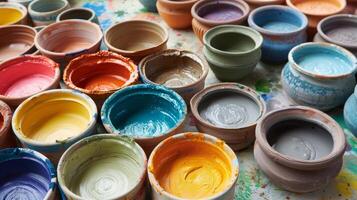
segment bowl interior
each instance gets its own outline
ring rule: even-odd
[[[60,14],[59,20],[61,21],[63,20],[74,19],[78,19],[89,20],[94,17],[93,13],[86,9],[72,9],[70,10],[64,11],[64,12]]]
[[[5,125],[4,126],[5,120],[5,116],[4,118],[3,112],[0,112],[0,131],[2,131],[2,129],[3,129]]]
[[[341,10],[345,6],[344,1],[345,0],[290,0],[292,4],[304,13],[314,15],[326,15],[333,14]]]
[[[24,15],[22,11],[18,8],[10,6],[6,7],[4,7],[0,6],[0,26],[3,25],[8,25],[17,23],[18,21],[22,19]]]
[[[227,21],[236,20],[242,17],[244,14],[243,10],[239,7],[230,3],[221,3],[218,1],[198,8],[197,12],[198,16],[207,20],[210,20],[220,22]]]
[[[56,77],[56,69],[53,63],[44,58],[19,57],[13,60],[3,63],[0,67],[0,79],[4,81],[0,85],[0,95],[12,98],[18,98],[30,96],[44,90],[52,85]]]
[[[357,46],[357,18],[355,17],[351,17],[343,16],[341,17],[331,18],[322,22],[320,26],[323,33],[324,34],[328,37],[330,41],[340,43],[347,46]]]
[[[212,47],[221,51],[228,52],[235,52],[239,53],[246,52],[252,50],[256,47],[256,43],[255,40],[248,35],[240,32],[223,32],[212,37],[210,44]],[[230,41],[231,42],[226,42],[226,41]]]
[[[54,11],[64,8],[66,5],[66,1],[64,0],[55,0],[57,1],[49,0],[38,0],[30,4],[30,9],[31,9],[36,12],[42,13]]]

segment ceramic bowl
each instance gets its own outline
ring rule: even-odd
[[[273,111],[264,116],[259,122],[256,129],[256,141],[254,149],[254,156],[260,168],[274,184],[283,189],[294,192],[302,193],[315,191],[323,188],[338,175],[343,163],[343,156],[346,145],[344,133],[341,127],[332,118],[320,111],[307,107],[292,107]],[[281,153],[282,149],[276,146],[281,137],[291,138],[291,142],[298,140],[292,135],[288,136],[289,132],[300,131],[305,130],[305,134],[300,137],[307,150],[304,150],[304,155],[315,156],[316,158],[310,157],[305,159],[286,153]],[[300,143],[290,145],[296,145],[295,153],[301,149]],[[327,152],[322,152],[321,146],[328,146]],[[315,138],[322,131],[324,132],[319,135],[325,139]],[[295,126],[290,125],[295,120]],[[303,128],[311,129],[310,132]],[[285,149],[290,148],[287,145]],[[284,135],[276,135],[281,133]],[[319,153],[322,156],[318,157]]]
[[[105,34],[104,41],[109,50],[113,51],[117,53],[130,58],[136,61],[138,61],[142,58],[150,54],[166,49],[166,44],[168,40],[168,31],[157,23],[145,20],[130,20],[121,22],[109,27]]]
[[[24,56],[16,57],[5,61],[0,64],[0,100],[4,101],[10,106],[15,108],[22,102],[33,95],[43,91],[56,88],[59,86],[60,72],[59,65],[50,59],[43,56],[33,55],[26,55]]]
[[[204,46],[203,53],[211,68],[217,78],[222,81],[237,81],[245,77],[254,70],[261,57],[261,47],[263,42],[263,38],[260,33],[248,27],[237,25],[223,25],[212,28],[204,34]],[[231,41],[228,43],[225,41]]]
[[[196,2],[192,8],[191,13],[193,17],[192,24],[193,31],[200,40],[202,42],[204,34],[211,28],[220,25],[233,24],[237,25],[245,23],[249,13],[250,9],[247,3],[242,0],[201,0]]]
[[[35,44],[38,50],[44,55],[62,64],[67,63],[72,59],[80,55],[88,53],[93,53],[99,51],[102,38],[103,35],[100,28],[97,24],[88,21],[82,20],[75,19],[71,20],[67,20],[55,23],[45,27],[38,33],[35,39]]]
[[[58,15],[62,12],[70,7],[70,6],[67,0],[55,0],[57,1],[49,0],[33,0],[28,6],[28,11],[34,25],[37,26],[48,25],[55,22]]]
[[[6,25],[19,24],[24,24],[24,25],[28,23],[27,12],[27,11],[26,7],[21,4],[13,2],[0,2],[0,26]]]
[[[81,7],[79,8],[72,8],[65,10],[58,15],[56,19],[57,22],[72,19],[80,19],[90,21],[94,23],[99,24],[98,18],[93,10],[88,8]]]
[[[12,25],[8,26],[0,26],[0,63],[5,60],[14,57],[18,56],[34,51],[35,47],[34,41],[36,34],[36,30],[33,28],[28,26],[22,25]]]
[[[108,97],[116,91],[138,82],[138,71],[137,67],[130,59],[108,51],[101,51],[97,53],[82,55],[70,61],[70,62],[66,67],[64,71],[63,78],[64,82],[68,88],[82,92],[90,96],[96,103],[99,110],[107,97]]]
[[[252,8],[250,9],[254,9],[258,7],[270,5],[278,5],[285,4],[285,0],[245,0],[249,5]]]
[[[314,39],[315,42],[326,42],[338,45],[345,48],[350,51],[357,56],[357,38],[353,36],[357,35],[357,16],[353,15],[341,14],[340,15],[336,15],[328,17],[320,21],[317,28],[318,32],[315,36]]]
[[[206,63],[197,55],[189,51],[172,49],[168,49],[148,56],[141,60],[139,67],[140,74],[143,82],[150,84],[156,84],[163,85],[175,91],[179,94],[184,98],[186,102],[189,102],[192,96],[204,88],[205,82],[208,72],[208,68]]]
[[[34,1],[32,0],[6,0],[9,2],[19,3],[25,6],[26,8],[28,6],[31,1]]]
[[[16,142],[14,136],[11,131],[11,127],[12,111],[10,107],[4,102],[0,100],[0,148],[5,148],[16,147]]]
[[[304,43],[293,48],[289,54],[289,61],[284,68],[281,75],[282,85],[285,92],[290,98],[298,104],[313,107],[324,111],[332,109],[343,104],[352,93],[356,84],[355,76],[357,67],[356,66],[357,61],[355,56],[344,48],[332,44],[324,43]]]
[[[306,16],[298,10],[290,8],[286,6],[272,5],[274,6],[266,6],[260,7],[252,11],[249,16],[248,22],[250,27],[256,30],[263,35],[264,40],[262,47],[262,61],[270,63],[282,63],[286,62],[288,58],[288,54],[291,49],[296,46],[307,41],[307,31],[308,21]]]
[[[111,133],[115,133],[128,136],[134,138],[137,143],[141,146],[148,155],[157,144],[171,135],[182,132],[187,112],[187,107],[183,99],[175,92],[163,86],[144,84],[138,84],[140,85],[130,86],[118,91],[108,98],[103,105],[101,112],[101,119],[106,130]]]
[[[244,85],[233,83],[221,83],[209,86],[196,94],[191,100],[190,104],[192,113],[196,121],[196,126],[200,132],[206,133],[222,139],[234,150],[237,151],[246,148],[254,142],[255,138],[255,128],[258,121],[262,118],[266,111],[266,106],[264,100],[252,89]]]
[[[344,106],[344,120],[346,124],[349,129],[353,134],[353,135],[357,137],[357,86],[356,86],[353,94],[349,97]]]
[[[12,120],[12,128],[16,136],[21,143],[23,147],[38,151],[46,155],[56,166],[63,152],[73,144],[83,138],[91,135],[95,132],[97,116],[97,108],[93,100],[88,96],[82,93],[73,90],[61,89],[54,89],[37,94],[27,99],[19,105],[19,106],[15,111]]]
[[[157,0],[157,2],[156,6],[159,14],[168,26],[169,26],[174,29],[186,29],[191,27],[192,16],[191,13],[191,9],[195,2],[199,1],[197,0],[186,0],[182,1],[162,0]]]
[[[151,12],[155,12],[156,14],[157,10],[156,6],[157,0],[139,0],[142,5],[149,11]]]

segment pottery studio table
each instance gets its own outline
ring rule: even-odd
[[[254,158],[252,147],[237,153],[240,165],[239,179],[236,185],[236,191],[235,200],[262,199],[270,199],[274,200],[283,199],[291,200],[296,199],[307,200],[314,199],[325,200],[329,199],[334,200],[357,199],[357,138],[352,135],[345,127],[341,108],[328,113],[344,128],[346,137],[348,144],[344,158],[344,163],[343,168],[337,178],[330,183],[326,188],[312,193],[304,194],[297,194],[288,192],[280,189],[271,183],[259,168]],[[163,22],[158,14],[148,12],[137,0],[71,0],[70,2],[72,7],[86,7],[94,10],[100,20],[101,26],[104,31],[111,25],[117,22],[129,19],[145,19],[158,22],[169,30],[169,35],[168,48],[182,49],[192,51],[203,57],[202,52],[202,45],[191,30],[174,30],[170,28]],[[261,62],[254,72],[245,79],[239,82],[253,88],[260,93],[266,102],[269,111],[291,105],[293,105],[283,92],[280,82],[280,75],[283,65],[277,66],[266,65]],[[185,128],[188,131],[197,131],[194,125],[194,121],[191,114],[190,119]],[[210,71],[205,83],[207,85],[219,82]]]

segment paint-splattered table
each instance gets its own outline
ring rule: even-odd
[[[237,154],[240,162],[240,171],[239,180],[237,183],[236,200],[261,199],[302,199],[306,200],[313,199],[329,199],[334,200],[357,199],[357,139],[345,128],[341,108],[329,113],[345,130],[348,146],[344,158],[344,165],[342,170],[338,177],[333,181],[323,190],[307,194],[296,194],[284,191],[271,184],[267,178],[258,167],[253,156],[252,148],[248,149]],[[189,50],[197,53],[202,56],[202,45],[196,38],[191,30],[179,31],[171,29],[162,21],[159,15],[147,12],[137,0],[72,0],[70,5],[78,7],[81,6],[93,9],[99,17],[101,25],[104,30],[114,23],[128,19],[146,19],[158,22],[164,25],[170,32],[168,47]],[[282,91],[280,80],[280,73],[283,66],[271,66],[260,64],[251,76],[240,82],[255,89],[265,98],[269,110],[280,108],[286,106],[292,105]],[[210,72],[206,81],[206,85],[219,82],[214,75]],[[193,120],[190,120],[186,127],[186,131],[196,131]]]

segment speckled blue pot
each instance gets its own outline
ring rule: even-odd
[[[357,85],[355,88],[354,94],[351,95],[346,102],[344,108],[344,119],[347,126],[353,134],[357,137]]]
[[[148,11],[153,12],[157,12],[156,4],[157,0],[139,0],[140,2]]]
[[[271,6],[264,6],[256,9],[252,11],[248,19],[249,26],[254,29],[261,33],[264,38],[264,41],[262,47],[262,61],[272,63],[281,63],[286,62],[288,58],[288,54],[291,49],[297,45],[303,43],[307,41],[307,33],[306,31],[308,23],[307,17],[299,11],[285,6],[273,5]]]

